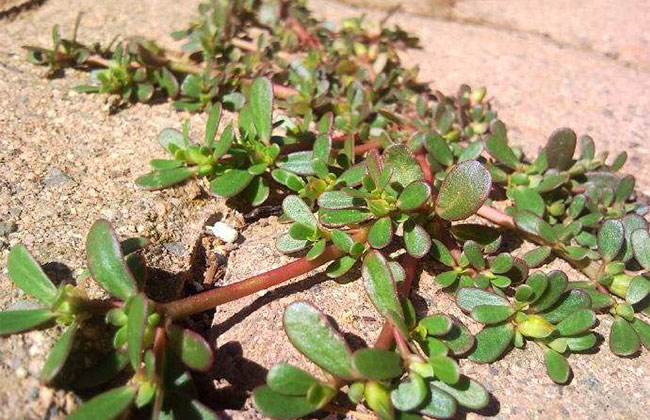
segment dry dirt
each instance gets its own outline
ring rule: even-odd
[[[178,127],[188,115],[173,111],[169,104],[136,105],[109,117],[104,110],[104,97],[74,94],[68,89],[87,80],[87,74],[68,70],[63,78],[48,80],[42,77],[43,70],[25,62],[21,44],[48,45],[51,25],[60,23],[63,31],[71,31],[76,13],[85,12],[80,34],[81,39],[107,41],[119,34],[143,35],[167,43],[169,29],[182,27],[194,14],[197,1],[146,0],[138,2],[115,0],[111,2],[51,0],[0,24],[0,260],[0,309],[24,305],[24,295],[7,280],[5,262],[9,246],[22,242],[58,281],[77,278],[84,264],[83,240],[92,222],[102,216],[115,224],[120,235],[146,235],[153,239],[147,256],[168,296],[177,291],[183,279],[191,278],[190,287],[199,288],[203,275],[189,276],[190,260],[206,220],[223,219],[239,227],[242,235],[237,245],[226,247],[206,238],[199,242],[208,248],[208,259],[220,264],[218,285],[227,284],[291,261],[274,250],[273,240],[282,227],[273,216],[247,225],[241,212],[229,208],[222,200],[209,199],[197,183],[161,192],[137,191],[132,180],[147,170],[147,160],[162,156],[155,134],[164,127]],[[452,92],[462,83],[487,86],[502,119],[508,124],[512,141],[534,151],[555,127],[566,125],[593,136],[599,148],[613,152],[625,149],[633,152],[626,170],[638,176],[638,187],[647,194],[650,190],[648,134],[650,130],[650,75],[645,62],[635,56],[624,60],[607,52],[595,34],[604,29],[633,43],[648,37],[643,27],[611,16],[648,17],[646,2],[604,2],[616,6],[614,13],[602,7],[595,13],[570,13],[557,1],[547,2],[546,13],[564,24],[547,28],[550,36],[539,35],[544,22],[536,13],[525,14],[524,2],[508,2],[508,25],[470,23],[397,13],[389,20],[421,36],[423,49],[405,54],[408,65],[420,65],[421,77],[445,92]],[[208,336],[218,355],[214,370],[198,380],[207,387],[203,399],[214,404],[228,404],[223,417],[258,418],[247,397],[249,390],[262,382],[267,368],[284,360],[315,370],[290,346],[280,327],[283,307],[297,299],[309,299],[333,317],[353,342],[373,342],[381,323],[358,282],[340,285],[318,274],[217,309]],[[648,351],[633,359],[615,358],[605,347],[595,355],[571,356],[575,377],[568,387],[555,386],[544,373],[539,350],[514,351],[490,367],[461,361],[463,371],[484,383],[496,398],[488,411],[466,416],[472,419],[485,415],[497,419],[647,419],[650,392]],[[0,339],[0,419],[62,419],[80,401],[73,393],[40,386],[36,377],[56,333],[39,331]],[[309,4],[321,17],[334,21],[363,12],[371,19],[381,19],[385,12],[353,8],[340,3],[318,0]],[[416,299],[423,311],[455,311],[448,298],[438,293],[429,276],[423,275]],[[500,16],[499,2],[457,1],[453,7],[457,14],[472,2],[473,17]],[[203,130],[204,116],[191,116],[193,132],[199,137]],[[605,317],[597,330],[607,339],[609,322]],[[589,38],[589,49],[572,42],[580,37]],[[427,2],[422,2],[418,14],[426,14]]]

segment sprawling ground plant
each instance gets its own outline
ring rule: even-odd
[[[214,363],[211,348],[200,335],[181,326],[184,318],[277,285],[321,267],[334,279],[359,271],[367,296],[386,323],[373,347],[352,349],[328,318],[309,302],[297,301],[285,308],[284,328],[293,346],[324,371],[317,377],[285,363],[269,370],[266,384],[252,393],[258,411],[271,418],[296,418],[318,411],[361,416],[360,403],[383,419],[450,418],[459,410],[482,410],[491,400],[483,385],[459,373],[458,358],[490,364],[514,348],[540,347],[550,380],[563,385],[571,380],[570,354],[592,351],[599,341],[593,329],[602,317],[612,317],[608,346],[615,355],[630,356],[650,346],[650,238],[646,206],[635,196],[633,176],[619,174],[627,156],[596,155],[593,140],[564,127],[554,132],[536,156],[526,157],[520,148],[510,145],[506,127],[486,99],[486,89],[464,86],[451,98],[416,81],[417,69],[407,69],[399,62],[398,49],[416,47],[418,41],[397,27],[394,31],[361,19],[347,19],[339,30],[313,19],[301,1],[214,1],[201,5],[197,21],[172,35],[184,44],[179,52],[139,39],[103,48],[60,38],[55,28],[53,50],[28,47],[31,60],[56,72],[68,67],[93,69],[90,84],[77,90],[117,94],[120,102],[144,101],[165,93],[178,109],[209,113],[203,142],[190,139],[188,126],[164,129],[157,139],[172,158],[151,160],[152,171],[135,180],[144,189],[161,189],[197,178],[217,197],[240,197],[254,207],[279,194],[287,230],[276,239],[277,249],[299,257],[287,265],[235,283],[162,304],[147,297],[146,265],[140,250],[147,243],[142,237],[119,242],[108,221],[96,221],[87,238],[88,273],[112,298],[94,301],[73,285],[54,286],[22,245],[11,249],[8,265],[10,280],[41,303],[43,308],[0,312],[0,334],[10,334],[57,323],[66,327],[42,370],[45,384],[54,380],[74,346],[75,331],[99,316],[112,328],[114,351],[93,369],[78,376],[76,387],[109,390],[87,401],[69,419],[114,419],[126,413],[158,419],[217,418],[195,398],[190,370],[205,371]],[[448,314],[418,314],[410,300],[421,269],[429,272],[434,280],[419,287],[436,287],[453,296],[466,321],[484,325],[475,337],[461,319]],[[554,258],[562,258],[583,274],[584,279],[545,267]]]

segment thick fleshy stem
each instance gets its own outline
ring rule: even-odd
[[[286,265],[229,285],[217,288],[175,301],[160,305],[157,310],[165,316],[171,319],[183,318],[250,295],[257,292],[275,286],[316,269],[320,266],[344,255],[342,251],[334,245],[329,245],[319,257],[313,260],[308,260],[305,256]],[[361,228],[352,235],[356,242],[364,242],[367,235],[367,228]]]

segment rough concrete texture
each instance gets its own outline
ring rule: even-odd
[[[49,0],[37,9],[24,12],[13,21],[0,22],[0,168],[1,276],[0,283],[0,308],[24,304],[24,295],[7,280],[5,262],[9,246],[22,242],[58,281],[78,277],[84,263],[83,240],[92,222],[100,216],[114,222],[120,235],[149,235],[154,242],[146,257],[155,269],[155,277],[167,286],[166,296],[174,293],[188,274],[197,243],[206,248],[208,264],[218,264],[217,285],[227,284],[291,261],[273,249],[273,239],[283,227],[273,217],[246,225],[240,212],[228,208],[222,200],[209,199],[197,182],[162,192],[145,192],[135,189],[132,179],[145,172],[148,159],[163,156],[156,142],[157,131],[168,126],[178,127],[187,115],[173,111],[169,104],[136,105],[109,117],[103,110],[105,97],[72,94],[68,89],[88,79],[86,74],[68,70],[64,78],[48,80],[41,77],[43,70],[26,63],[20,44],[48,45],[51,24],[60,23],[64,31],[70,31],[77,12],[85,11],[80,38],[107,41],[117,34],[143,35],[169,44],[168,29],[182,27],[193,16],[197,2],[116,0],[111,2]],[[454,92],[460,83],[487,86],[502,119],[509,125],[511,141],[535,151],[555,127],[566,125],[593,136],[598,147],[613,153],[624,149],[633,152],[626,170],[636,175],[642,192],[650,189],[648,134],[650,127],[650,76],[642,65],[628,65],[594,50],[538,36],[535,18],[522,13],[515,29],[444,21],[397,12],[390,20],[421,36],[423,49],[403,55],[408,65],[420,65],[422,77],[444,92]],[[226,407],[223,417],[256,418],[247,393],[262,382],[267,368],[284,360],[318,372],[290,346],[280,327],[283,307],[298,299],[308,299],[331,315],[354,344],[373,342],[382,323],[358,282],[340,285],[315,274],[217,309],[207,334],[218,355],[212,373],[197,378],[204,386],[203,400]],[[480,414],[468,413],[467,418],[486,416],[502,419],[638,419],[647,418],[650,364],[649,352],[628,360],[614,357],[605,347],[596,354],[570,356],[575,376],[569,387],[555,386],[543,371],[541,351],[531,346],[487,367],[461,361],[462,371],[484,383],[496,398],[490,409]],[[80,402],[74,394],[38,385],[37,375],[56,334],[52,331],[40,331],[0,339],[0,419],[61,419]],[[546,12],[565,23],[566,36],[576,38],[614,24],[612,32],[642,39],[645,28],[619,20],[617,16],[642,16],[647,10],[642,2],[625,2],[599,17],[566,12],[559,2],[547,2]],[[448,298],[432,286],[431,276],[423,275],[415,300],[424,312],[457,311]],[[229,247],[200,235],[207,219],[224,219],[242,230],[238,244]],[[315,1],[310,4],[323,18],[334,21],[363,12],[371,19],[380,19],[386,13],[357,9],[330,1]],[[204,116],[192,116],[193,132],[202,135]],[[605,317],[597,331],[607,339],[609,322]],[[190,285],[197,289],[203,278],[200,272]],[[513,15],[520,2],[510,2]]]

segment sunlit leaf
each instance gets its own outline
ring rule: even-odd
[[[130,299],[129,304],[127,327],[127,350],[130,362],[134,370],[138,371],[142,357],[144,342],[144,338],[145,328],[147,324],[148,308],[148,301],[143,294],[139,294]]]
[[[640,345],[640,340],[638,335],[635,330],[629,322],[620,316],[616,316],[611,329],[609,339],[609,347],[613,353],[619,356],[628,356],[638,352]]]
[[[291,304],[286,308],[284,316],[284,325],[288,338],[298,350],[316,364],[332,374],[348,379],[354,379],[356,375],[352,363],[352,354],[347,344],[343,338],[334,328],[320,311],[307,302],[299,301]]]
[[[185,365],[191,369],[199,371],[207,371],[213,365],[213,353],[208,343],[197,332],[171,325],[167,330],[167,335],[170,348],[178,354]]]
[[[515,335],[515,329],[511,324],[506,323],[501,325],[485,327],[475,336],[476,345],[469,357],[472,360],[479,363],[490,363],[501,357],[510,347]]]
[[[559,170],[563,170],[567,169],[571,166],[573,159],[573,155],[575,151],[577,139],[575,132],[568,128],[560,128],[552,133],[545,147],[549,168],[555,168]]]
[[[544,358],[544,362],[549,376],[555,383],[564,384],[569,380],[571,372],[570,366],[566,360],[562,355],[551,349],[547,349]]]
[[[441,218],[452,221],[467,218],[475,212],[482,206],[488,195],[491,187],[491,177],[488,171],[477,161],[468,161],[459,164],[447,175],[440,187],[435,206],[435,211]]]
[[[404,323],[404,317],[400,301],[397,296],[394,280],[386,260],[380,252],[376,251],[370,251],[364,259],[362,269],[362,275],[366,291],[370,299],[380,314],[387,319],[391,321],[399,327]]]
[[[391,400],[393,404],[398,410],[407,411],[413,410],[422,404],[428,396],[428,386],[419,374],[411,373],[406,379],[401,381],[395,389],[391,393]]]
[[[107,291],[114,296],[124,300],[132,296],[137,292],[135,280],[125,262],[118,239],[112,227],[108,221],[104,220],[99,220],[93,224],[87,237],[86,242],[86,248],[88,267],[94,279]]]
[[[376,348],[368,348],[357,350],[353,356],[353,364],[355,368],[363,377],[374,380],[385,380],[394,378],[400,376],[403,371],[401,358],[399,354],[394,352]]]
[[[27,294],[39,300],[47,305],[52,305],[56,299],[57,289],[42,269],[38,263],[30,254],[23,244],[18,244],[11,249],[8,256],[7,267],[11,281]],[[4,325],[0,330],[5,330]]]
[[[50,352],[40,374],[40,378],[43,383],[50,383],[61,370],[71,352],[78,326],[76,321],[68,326],[60,338]]]
[[[66,420],[111,420],[116,418],[128,409],[136,396],[136,390],[128,386],[125,386],[108,391],[93,398],[83,404],[66,418]]]
[[[0,335],[12,334],[32,329],[37,327],[51,320],[56,316],[49,309],[27,309],[25,310],[9,310],[0,312]]]
[[[210,182],[210,191],[216,195],[223,197],[231,197],[236,195],[243,191],[251,182],[254,178],[254,175],[250,174],[247,170],[237,169],[230,169]]]

